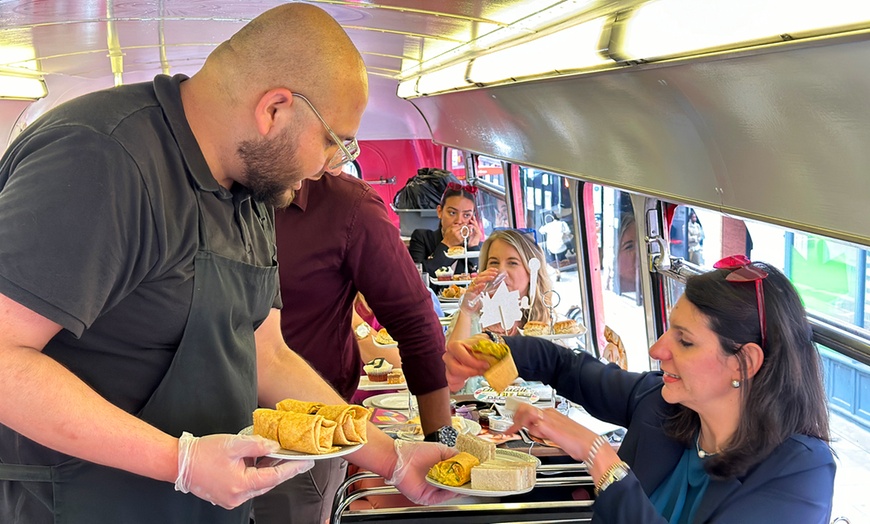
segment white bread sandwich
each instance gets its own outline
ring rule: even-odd
[[[471,469],[471,488],[475,490],[517,492],[529,489],[535,485],[536,475],[536,464],[531,462],[521,462],[509,460],[493,459]]]
[[[494,459],[496,454],[496,445],[475,436],[464,433],[458,435],[456,442],[456,449],[461,452],[466,452],[476,457],[482,463]]]

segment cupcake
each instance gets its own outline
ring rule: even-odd
[[[364,365],[364,370],[368,378],[372,382],[387,382],[388,377],[393,368],[393,366],[383,358],[375,358]]]
[[[435,275],[437,280],[444,281],[448,281],[452,280],[454,274],[454,270],[449,267],[441,267],[435,271]]]

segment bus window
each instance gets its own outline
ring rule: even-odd
[[[505,188],[504,171],[504,166],[501,160],[478,155],[475,158],[475,178],[495,187]]]
[[[536,232],[538,243],[545,255],[547,262],[546,269],[557,295],[554,311],[560,318],[573,318],[583,324],[581,287],[578,278],[574,237],[573,216],[567,179],[559,175],[531,168],[519,167],[520,183],[524,199],[521,205],[517,205],[518,213],[524,213],[526,228]]]
[[[720,228],[713,226],[720,226],[721,220],[713,213],[709,213],[704,210],[686,206],[677,206],[673,215],[669,231],[669,249],[671,257],[678,257],[700,267],[708,266],[720,258],[718,250],[720,244],[718,235]],[[707,229],[713,237],[707,242]],[[705,249],[705,240],[708,247]]]
[[[505,167],[501,160],[480,156],[474,156],[475,182],[479,190],[478,197],[479,218],[485,234],[489,234],[496,228],[514,227],[510,219],[506,202],[506,191],[504,171]]]
[[[478,199],[478,208],[480,216],[481,226],[483,227],[485,235],[489,234],[495,229],[499,228],[512,227],[508,215],[504,192],[499,192],[481,184],[478,185],[479,191],[477,195]]]
[[[446,148],[445,153],[447,156],[448,165],[447,169],[453,173],[459,180],[467,180],[465,158],[466,153],[464,151],[452,148]]]
[[[589,184],[591,194],[592,208],[584,210],[587,220],[596,223],[597,250],[600,280],[591,283],[599,288],[593,295],[601,297],[602,302],[598,308],[599,332],[597,339],[602,350],[606,343],[603,334],[605,324],[618,334],[624,346],[628,367],[631,371],[648,371],[650,367],[639,265],[640,249],[640,239],[634,210],[629,193],[602,186]]]

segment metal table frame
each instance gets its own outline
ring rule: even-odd
[[[391,522],[396,524],[422,522],[434,524],[447,523],[465,524],[484,523],[521,523],[551,524],[573,522],[591,522],[593,500],[570,501],[562,500],[538,502],[492,502],[465,504],[403,507],[360,510],[349,510],[350,503],[370,495],[383,495],[400,493],[395,487],[389,486],[367,488],[349,492],[350,486],[360,480],[381,477],[369,472],[360,472],[346,479],[339,489],[333,504],[331,523]],[[535,490],[551,487],[576,486],[595,486],[591,476],[587,473],[585,464],[545,464],[538,468]]]

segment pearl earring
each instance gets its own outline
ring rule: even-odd
[[[732,380],[731,383],[732,387],[736,389],[740,387],[740,381],[736,380]]]

